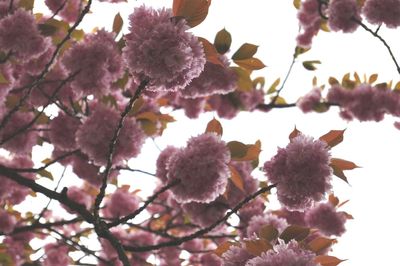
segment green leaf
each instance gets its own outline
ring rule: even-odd
[[[38,174],[42,177],[47,178],[51,180],[54,180],[52,173],[44,169],[37,172],[37,174]]]
[[[312,60],[310,61],[304,61],[303,64],[304,68],[306,68],[308,70],[312,71],[317,69],[315,65],[316,64],[320,64],[322,63],[318,60]]]
[[[123,20],[120,14],[121,13],[117,13],[114,18],[113,24],[112,28],[114,33],[117,35],[119,34],[122,28],[123,24]]]
[[[238,77],[238,81],[237,79],[238,85],[238,90],[240,91],[247,92],[252,90],[253,89],[253,85],[252,81],[250,77],[250,72],[242,68],[238,67],[231,67],[231,69],[235,71]]]
[[[224,28],[216,34],[214,42],[214,45],[218,53],[223,54],[225,54],[230,48],[232,40],[231,34]]]
[[[0,84],[9,84],[9,82],[0,71]]]
[[[277,86],[278,86],[280,82],[280,78],[277,78],[271,85],[267,92],[267,94],[271,94],[275,92],[276,92]]]
[[[252,58],[255,54],[257,52],[258,46],[257,46],[253,44],[245,43],[233,54],[232,59],[235,60],[242,60]]]

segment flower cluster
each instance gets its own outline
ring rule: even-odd
[[[305,48],[309,48],[311,45],[313,37],[319,32],[320,26],[322,20],[319,13],[319,4],[318,0],[306,0],[302,2],[297,15],[300,25],[304,31],[297,36],[297,42],[298,46]]]
[[[369,84],[361,84],[353,89],[347,89],[337,85],[335,85],[329,89],[327,96],[327,100],[332,103],[339,104],[341,109],[340,114],[343,119],[350,120],[356,118],[361,121],[379,121],[383,120],[385,114],[390,114],[396,116],[400,116],[400,95],[397,93],[385,88],[375,87]]]
[[[111,83],[115,81],[121,76],[123,68],[121,57],[115,42],[113,34],[109,33],[104,30],[101,30],[96,33],[86,36],[85,40],[81,43],[77,43],[66,52],[62,61],[64,65],[71,75],[76,74],[71,84],[74,90],[81,92],[85,96],[92,94],[99,95],[107,93],[110,89]]]
[[[89,117],[84,120],[76,133],[76,140],[83,153],[85,154],[98,165],[106,165],[108,159],[109,145],[116,129],[121,115],[115,110],[100,104],[98,104]],[[142,145],[145,137],[144,133],[134,118],[128,117],[130,118],[125,119],[124,124],[117,139],[113,155],[112,161],[115,165],[125,159],[129,159],[139,154]]]
[[[56,118],[51,121],[50,126],[49,138],[52,144],[59,149],[65,151],[71,151],[77,148],[75,137],[75,133],[78,129],[80,125],[79,119],[72,117],[67,115],[62,112],[60,112]]]
[[[5,17],[0,20],[0,51],[7,53],[11,52],[16,58],[26,61],[39,56],[47,49],[48,42],[46,42],[44,37],[40,33],[37,27],[34,16],[30,13],[22,9],[18,9],[12,14]]]
[[[337,212],[335,208],[332,204],[328,203],[321,203],[306,212],[305,220],[309,225],[318,229],[324,234],[328,236],[333,235],[340,236],[346,231],[344,225],[346,221],[346,216],[341,212]]]
[[[302,249],[296,241],[292,240],[287,244],[283,243],[276,245],[270,250],[261,254],[261,255],[250,260],[244,266],[286,266],[290,265],[301,266],[318,266],[318,263],[314,262],[315,254],[308,250]]]
[[[63,20],[67,22],[72,23],[76,21],[80,13],[80,6],[81,2],[78,0],[67,0],[69,1],[61,0],[45,0],[45,3],[47,6],[53,13],[58,12],[57,15],[59,15]]]
[[[322,141],[312,139],[301,134],[292,139],[286,148],[279,148],[277,154],[269,161],[265,162],[264,169],[268,178],[271,183],[276,184],[278,199],[283,205],[290,209],[297,210],[301,210],[311,206],[314,201],[320,201],[324,195],[331,187],[330,183],[332,170],[330,166],[330,154],[326,143]]]
[[[180,92],[181,95],[186,98],[195,98],[208,96],[216,94],[227,94],[235,90],[237,82],[237,78],[235,72],[229,68],[229,63],[227,57],[222,55],[220,58],[224,65],[224,66],[208,62],[204,65],[204,71],[200,75],[200,76],[192,80],[192,82],[182,90]]]
[[[130,16],[130,33],[125,36],[126,42],[126,46],[123,51],[123,55],[131,73],[136,76],[140,81],[146,78],[150,79],[149,90],[167,90],[174,91],[183,89],[195,78],[203,71],[205,60],[203,49],[197,38],[187,31],[188,27],[184,19],[180,20],[175,23],[171,20],[172,14],[171,10],[162,9],[157,11],[143,6],[135,9]]]
[[[225,191],[230,171],[227,164],[230,160],[230,153],[224,142],[216,135],[212,133],[206,133],[192,138],[187,142],[187,147],[176,152],[170,159],[167,165],[167,174],[169,181],[180,180],[179,184],[170,189],[178,202],[185,203],[193,201],[197,202],[208,203],[214,200]]]
[[[265,214],[252,217],[250,221],[246,230],[247,237],[251,237],[255,235],[258,235],[260,231],[264,226],[271,225],[281,233],[288,225],[285,219],[277,217],[276,215],[269,213],[265,213]]]
[[[103,210],[104,216],[108,218],[118,218],[127,215],[137,209],[139,205],[139,198],[131,193],[125,189],[117,189],[111,196],[107,202],[106,201],[106,206]]]
[[[320,103],[321,99],[321,90],[318,88],[314,88],[308,93],[301,98],[300,98],[296,104],[304,113],[306,113],[310,112]]]
[[[379,25],[383,23],[390,28],[395,28],[400,26],[400,0],[367,0],[364,5],[362,11],[366,18],[368,22]]]
[[[360,9],[356,0],[332,0],[329,2],[328,13],[329,18],[328,21],[329,27],[334,31],[342,31],[346,33],[354,32],[358,28],[359,24],[354,20],[361,21]]]

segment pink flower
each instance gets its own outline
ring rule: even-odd
[[[144,231],[133,231],[128,234],[128,235],[124,237],[123,243],[126,245],[131,246],[146,246],[153,245],[156,243],[156,239],[154,234]],[[140,252],[136,253],[132,253],[132,256],[131,261],[132,265],[140,265],[153,253],[149,252]]]
[[[156,172],[156,176],[162,180],[163,181],[167,181],[168,179],[167,175],[168,173],[168,166],[170,158],[179,150],[178,148],[171,146],[167,146],[159,155],[159,156],[156,162],[156,167],[157,165]]]
[[[235,72],[231,69],[229,69],[229,62],[226,56],[223,55],[219,57],[224,64],[224,66],[207,62],[204,67],[204,71],[200,75],[200,76],[192,80],[192,82],[182,90],[180,92],[181,95],[186,98],[195,98],[208,96],[216,94],[226,94],[235,90],[237,86],[237,77]]]
[[[354,20],[355,19],[361,22],[360,9],[356,0],[332,0],[329,2],[328,13],[329,18],[328,21],[329,27],[334,31],[339,31],[341,30],[346,33],[354,32],[359,26]]]
[[[299,101],[295,104],[305,113],[311,112],[316,105],[321,102],[321,90],[318,88],[315,88],[299,99]]]
[[[61,112],[60,112],[57,117],[53,119],[50,123],[50,129],[49,136],[50,140],[53,145],[57,146],[58,149],[66,151],[71,151],[77,148],[75,137],[75,133],[80,125],[79,119],[77,119]]]
[[[330,183],[332,170],[330,166],[330,155],[326,143],[319,140],[314,140],[310,137],[299,135],[290,142],[286,148],[279,148],[277,154],[269,161],[264,164],[264,170],[270,182],[276,184],[278,198],[281,203],[288,208],[294,210],[301,210],[311,206],[314,201],[320,201],[324,195],[331,187]]]
[[[82,189],[75,186],[72,186],[68,188],[67,192],[67,196],[70,200],[74,201],[79,204],[84,206],[85,208],[89,210],[92,204],[92,197],[86,192]],[[70,210],[67,206],[63,206],[65,207],[67,211],[72,213],[74,211]]]
[[[309,48],[311,45],[313,37],[319,32],[321,21],[322,21],[319,12],[319,4],[317,0],[306,0],[301,3],[301,6],[298,12],[297,16],[299,20],[299,23],[303,30],[297,37],[297,42],[298,46],[305,48]]]
[[[5,234],[11,233],[14,229],[15,226],[17,222],[16,217],[4,210],[0,210],[0,232],[4,233]]]
[[[33,15],[27,11],[20,8],[13,13],[0,20],[0,50],[7,53],[11,51],[16,58],[24,60],[28,60],[37,57],[47,49],[48,42],[46,42],[43,36],[41,36],[38,29]]]
[[[16,205],[20,203],[25,200],[26,196],[28,195],[31,190],[29,188],[20,185],[8,178],[4,176],[0,175],[0,204],[4,201],[8,201],[11,205]],[[32,160],[28,157],[13,157],[12,160],[7,160],[1,157],[0,158],[0,164],[1,164],[7,167],[14,168],[32,168],[33,164]],[[23,176],[30,179],[34,179],[36,174],[30,174],[24,173]]]
[[[82,92],[84,96],[92,94],[100,95],[105,94],[110,90],[111,83],[117,80],[122,75],[122,60],[113,37],[113,33],[109,33],[104,30],[100,30],[95,34],[88,35],[82,43],[77,43],[66,52],[62,61],[67,70],[72,74],[79,72],[74,78],[71,85],[76,91]]]
[[[222,266],[222,260],[216,255],[212,253],[208,253],[201,255],[200,259],[200,263],[201,265],[214,266]]]
[[[400,0],[367,0],[364,5],[362,11],[368,21],[373,24],[380,24],[385,23],[387,27],[391,28],[395,28],[400,26]]]
[[[308,250],[302,249],[296,241],[292,240],[288,244],[282,243],[275,246],[270,250],[261,254],[261,255],[250,260],[244,266],[292,266],[316,266],[320,265],[314,262],[315,254]]]
[[[106,202],[106,206],[103,210],[105,217],[110,218],[118,218],[129,214],[138,209],[140,200],[137,196],[131,193],[125,189],[117,189]]]
[[[223,262],[223,266],[244,266],[246,263],[248,261],[254,257],[254,255],[252,255],[248,252],[244,246],[240,247],[236,246],[231,246],[228,251],[224,252],[222,256]]]
[[[341,212],[337,212],[335,208],[332,204],[328,203],[321,203],[306,212],[305,220],[309,225],[318,229],[324,234],[328,236],[333,235],[340,236],[346,231],[344,225],[346,221],[346,216]]]
[[[109,151],[109,146],[120,119],[120,114],[115,110],[105,106],[98,104],[90,115],[79,128],[76,134],[76,140],[81,150],[85,154],[98,165],[106,165]],[[123,159],[129,159],[138,155],[145,138],[144,132],[137,123],[135,119],[128,117],[125,120],[116,143],[113,155],[113,163],[116,164],[120,163]]]
[[[341,109],[341,115],[343,119],[349,120],[356,118],[361,121],[375,121],[377,122],[383,120],[385,114],[391,114],[395,116],[400,116],[400,95],[386,88],[373,87],[369,84],[361,84],[353,89],[347,89],[336,85],[329,89],[327,97],[328,101],[334,103],[339,104]]]
[[[80,6],[81,2],[78,0],[45,0],[45,3],[52,12],[54,13],[58,10],[58,15],[65,21],[70,23],[76,21],[80,13]]]
[[[215,222],[220,219],[224,216],[228,206],[220,200],[215,201],[210,203],[202,203],[192,202],[184,204],[182,207],[184,211],[189,217],[191,222],[202,227],[206,227],[211,225]]]
[[[38,132],[33,130],[21,130],[25,127],[31,122],[34,116],[31,112],[26,112],[18,111],[11,116],[11,118],[0,131],[0,140],[7,141],[1,147],[11,152],[18,155],[24,155],[28,154],[32,151],[32,147],[37,143]],[[23,133],[16,134],[21,131]]]
[[[278,217],[277,216],[270,213],[266,213],[262,215],[253,216],[250,221],[247,228],[246,232],[248,237],[252,237],[254,234],[258,236],[260,231],[264,226],[271,225],[281,233],[288,225],[286,221],[286,220],[283,219]]]
[[[242,208],[239,211],[240,222],[243,227],[247,227],[248,223],[251,219],[254,216],[263,214],[265,207],[264,201],[260,198],[257,198],[251,201]]]
[[[222,118],[229,119],[231,119],[235,117],[239,111],[240,107],[240,103],[235,97],[233,93],[231,93],[227,95],[215,95],[209,98],[208,102],[212,109],[217,111],[218,116]]]
[[[101,185],[102,181],[102,175],[100,172],[100,167],[90,163],[89,159],[85,155],[81,154],[79,154],[76,156],[71,157],[73,158],[71,162],[72,163],[73,171],[78,177],[84,180],[97,187]]]
[[[174,196],[178,202],[185,203],[193,201],[207,203],[214,200],[225,191],[230,171],[227,165],[230,160],[230,153],[224,142],[217,135],[210,133],[206,133],[192,138],[187,142],[187,147],[176,152],[170,160],[168,168],[168,177],[170,181],[179,180],[179,184],[171,188]]]
[[[130,16],[130,33],[125,36],[126,42],[126,46],[123,51],[124,58],[132,74],[136,76],[141,80],[147,77],[150,81],[148,89],[153,90],[166,90],[175,91],[185,88],[190,82],[194,78],[198,77],[203,70],[205,62],[204,52],[200,43],[197,38],[187,31],[189,29],[184,19],[174,22],[169,18],[173,17],[171,10],[162,9],[157,11],[143,6],[136,9]]]
[[[237,92],[239,101],[242,108],[247,111],[252,111],[256,109],[258,105],[264,103],[264,93],[262,89],[253,89],[253,90],[246,92]]]
[[[46,255],[44,260],[43,261],[43,266],[68,266],[70,261],[70,259],[68,255],[68,246],[63,245],[59,244],[51,243],[52,244],[47,244],[45,247],[45,253]]]

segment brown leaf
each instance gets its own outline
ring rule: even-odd
[[[337,80],[337,79],[333,77],[329,77],[329,80],[328,81],[331,86],[336,85],[341,83]]]
[[[112,29],[115,34],[118,35],[120,32],[122,28],[123,24],[123,20],[120,14],[121,13],[117,13],[114,18]]]
[[[209,7],[211,3],[211,0],[173,0],[173,16],[179,16],[183,17],[187,20],[187,24],[191,27],[194,27],[201,23],[207,16]]]
[[[330,194],[328,200],[333,206],[337,206],[339,204],[339,200],[338,197],[334,196],[334,194]]]
[[[236,141],[231,141],[227,143],[227,147],[229,148],[231,155],[231,160],[235,160],[243,158],[247,153],[247,149],[248,149],[246,145],[240,142]]]
[[[317,256],[314,260],[314,262],[318,264],[318,263],[322,265],[323,266],[335,266],[346,260],[341,260],[333,256],[323,255],[319,255],[321,256]]]
[[[243,180],[240,174],[234,166],[230,164],[229,167],[229,168],[231,172],[231,180],[234,185],[239,189],[245,193]]]
[[[262,61],[257,58],[252,57],[252,58],[245,59],[239,60],[234,60],[235,63],[241,67],[250,70],[258,70],[264,68],[265,66]]]
[[[287,244],[290,240],[295,239],[296,241],[300,241],[304,239],[309,235],[310,231],[311,230],[307,227],[304,227],[296,225],[290,225],[281,233],[280,238],[284,240]]]
[[[268,250],[272,249],[272,245],[266,241],[261,239],[256,239],[258,240],[246,240],[244,241],[246,248],[247,251],[251,254],[255,256],[259,256],[264,252],[268,251]]]
[[[230,34],[225,28],[221,30],[216,34],[214,42],[214,45],[218,53],[223,54],[225,54],[230,48],[232,40],[231,34]]]
[[[335,239],[331,239],[323,237],[319,237],[315,239],[314,239],[310,242],[307,245],[310,250],[317,254],[320,252],[321,252],[333,245],[333,244],[337,242]]]
[[[207,127],[205,132],[208,133],[213,132],[220,136],[222,136],[223,132],[223,130],[222,126],[220,122],[214,118],[207,124]]]
[[[332,148],[343,141],[343,135],[345,131],[346,130],[332,130],[327,133],[319,138],[319,140],[324,141],[328,144],[328,146]]]
[[[360,168],[356,164],[350,161],[345,160],[337,158],[332,158],[331,161],[330,166],[332,167],[334,175],[336,175],[347,183],[349,183],[348,182],[347,178],[343,172],[345,170],[351,170],[356,168]]]
[[[369,77],[368,82],[370,84],[371,84],[375,82],[378,78],[378,74],[373,74]]]
[[[259,237],[268,241],[269,242],[277,238],[279,234],[279,232],[273,225],[269,224],[269,225],[264,226],[260,229],[259,233]]]
[[[315,65],[316,64],[320,64],[322,63],[318,60],[312,60],[310,61],[304,61],[303,64],[304,68],[306,68],[308,70],[312,71],[317,69]]]
[[[291,133],[290,132],[289,139],[290,141],[301,134],[301,131],[297,130],[296,125],[294,129]]]
[[[276,92],[276,89],[280,82],[280,78],[277,78],[271,85],[269,89],[267,90],[267,94],[270,94]]]
[[[213,44],[210,43],[207,39],[200,37],[198,37],[198,40],[202,43],[204,51],[206,58],[207,61],[213,63],[213,64],[217,64],[222,66],[225,67],[221,60],[220,61],[219,55],[216,49]]]
[[[226,241],[228,242],[225,242],[219,245],[214,251],[214,252],[217,256],[221,257],[222,255],[223,254],[230,249],[231,246],[239,246],[239,244],[235,242],[230,241]]]
[[[257,46],[253,44],[245,43],[233,54],[232,59],[235,60],[242,60],[252,58],[255,53],[257,52],[258,46]]]

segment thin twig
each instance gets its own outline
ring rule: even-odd
[[[269,186],[261,188],[256,192],[248,196],[244,199],[237,205],[228,212],[227,212],[225,216],[215,222],[211,225],[203,229],[199,230],[194,233],[187,236],[182,237],[176,240],[164,242],[155,245],[143,246],[140,247],[124,246],[125,250],[135,252],[143,252],[155,250],[166,247],[177,246],[183,243],[202,236],[208,233],[226,220],[233,214],[239,210],[245,205],[252,200],[258,196],[270,190],[276,186],[275,184]]]

